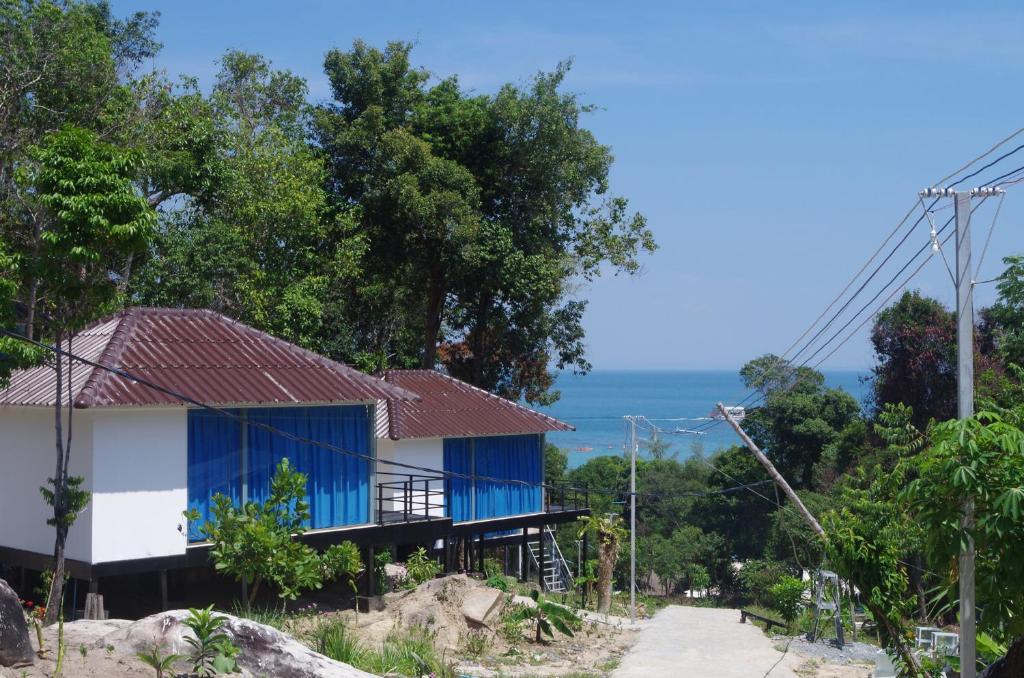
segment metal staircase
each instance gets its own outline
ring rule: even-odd
[[[559,548],[552,532],[549,526],[545,526],[535,534],[528,535],[534,540],[528,540],[527,544],[534,567],[540,568],[540,540],[543,539],[545,545],[544,570],[542,579],[545,591],[555,593],[567,593],[572,587],[573,575]]]

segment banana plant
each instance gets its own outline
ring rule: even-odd
[[[513,618],[520,622],[529,622],[535,625],[535,642],[542,643],[542,633],[553,639],[555,630],[570,637],[574,636],[573,626],[578,628],[582,622],[579,617],[570,609],[559,604],[541,597],[538,591],[533,590],[530,595],[536,605],[522,607],[514,614]]]

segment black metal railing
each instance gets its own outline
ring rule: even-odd
[[[544,501],[544,511],[548,513],[564,511],[577,511],[589,508],[589,491],[585,488],[574,487],[566,483],[545,484]]]
[[[380,525],[402,522],[427,521],[445,517],[447,498],[450,494],[450,484],[445,477],[383,472],[378,472],[376,476],[387,476],[395,479],[377,483],[377,520]]]

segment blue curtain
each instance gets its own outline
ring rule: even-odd
[[[188,507],[197,511],[201,519],[189,525],[189,541],[195,541],[203,539],[200,528],[211,516],[212,497],[219,493],[228,496],[237,504],[241,501],[242,467],[241,425],[237,420],[213,412],[190,410],[187,415],[188,453],[187,473],[188,493]]]
[[[530,485],[478,479],[474,482],[453,478],[449,480],[452,489],[448,504],[448,514],[456,521],[491,518],[537,512],[542,511],[543,460],[539,435],[520,435],[473,438],[449,439],[444,440],[445,470],[499,480],[522,480]]]
[[[320,447],[300,443],[258,427],[263,424],[288,433],[363,454],[370,454],[370,422],[366,406],[331,406],[327,407],[264,408],[248,410],[249,426],[249,456],[248,493],[251,500],[261,502],[269,498],[271,477],[277,465],[286,456],[297,470],[307,475],[307,496],[310,506],[311,519],[306,526],[316,529],[369,522],[369,462]]]
[[[462,478],[449,477],[447,481],[450,490],[444,513],[456,522],[472,520],[472,505],[471,501],[472,481]],[[472,474],[471,440],[464,438],[448,438],[443,440],[444,462],[444,471],[468,475]]]
[[[208,517],[212,496],[219,492],[231,497],[236,504],[241,504],[243,467],[248,499],[259,503],[269,498],[271,478],[278,463],[287,456],[296,469],[307,475],[307,496],[310,506],[311,519],[306,526],[316,529],[369,522],[370,465],[368,461],[316,446],[296,442],[258,426],[267,425],[284,432],[363,454],[371,453],[371,427],[368,407],[362,406],[327,406],[315,407],[260,408],[242,411],[249,421],[246,432],[247,450],[243,451],[242,425],[239,421],[204,411],[189,411],[188,487],[189,507],[198,510],[204,522]],[[190,528],[190,540],[202,539],[195,526]]]
[[[539,486],[543,476],[542,458],[540,452],[539,435],[522,435],[479,438],[475,440],[475,475],[482,477],[524,481],[533,485],[478,480],[475,489],[476,518],[481,519],[537,512],[541,510],[542,490]]]

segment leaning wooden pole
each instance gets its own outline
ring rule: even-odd
[[[717,405],[718,410],[739,436],[776,483],[793,503],[805,520],[818,536],[824,537],[825,533],[822,527],[806,507],[795,492],[766,456],[746,433],[724,405],[720,401]]]

